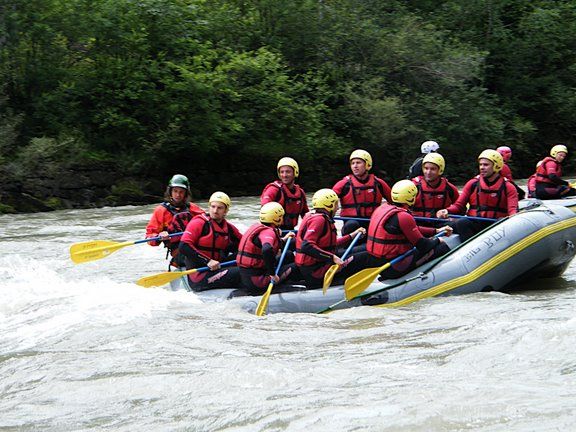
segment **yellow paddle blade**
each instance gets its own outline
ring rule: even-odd
[[[323,294],[325,294],[327,290],[327,289],[331,284],[335,275],[339,268],[339,264],[333,264],[328,270],[325,274],[323,284]]]
[[[138,280],[136,284],[146,288],[161,286],[169,283],[174,280],[178,279],[185,275],[194,273],[198,271],[198,269],[192,269],[185,271],[179,271],[165,272],[143,277]]]
[[[263,316],[266,312],[269,300],[269,298],[271,294],[274,283],[270,282],[265,293],[262,297],[257,307],[255,314],[257,316]]]
[[[108,256],[117,250],[135,243],[132,241],[121,243],[105,240],[97,241],[92,241],[74,244],[70,248],[70,256],[73,262],[77,264],[97,260]]]
[[[390,266],[392,262],[389,262],[384,265],[378,268],[371,268],[365,269],[347,278],[345,282],[345,295],[347,300],[351,300],[360,294],[368,288],[379,274]]]

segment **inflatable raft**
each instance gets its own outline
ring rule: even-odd
[[[556,277],[562,274],[576,254],[576,216],[570,208],[547,203],[501,220],[461,245],[456,235],[446,238],[451,250],[447,255],[425,264],[399,279],[375,281],[355,299],[346,301],[344,286],[330,287],[324,296],[321,289],[283,292],[273,292],[269,300],[268,313],[293,313],[297,312],[318,313],[364,305],[387,307],[403,306],[430,297],[492,291],[508,292],[521,289],[527,280]],[[203,301],[219,301],[228,300],[240,304],[247,311],[254,312],[261,297],[236,297],[237,291],[232,289],[219,289],[196,293]],[[185,277],[173,283],[173,289],[190,289]]]
[[[566,197],[566,198],[547,200],[543,201],[536,198],[527,198],[519,201],[519,208],[520,210],[543,204],[547,205],[556,205],[566,207],[570,209],[574,212],[576,212],[576,197]]]

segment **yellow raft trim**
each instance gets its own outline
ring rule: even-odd
[[[469,283],[477,279],[518,253],[546,237],[559,231],[576,226],[576,217],[571,218],[543,228],[530,235],[503,251],[493,257],[466,275],[448,281],[396,302],[379,305],[374,307],[400,307],[427,298],[439,295]]]

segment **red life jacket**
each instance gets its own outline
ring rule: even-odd
[[[304,191],[296,183],[293,192],[280,181],[271,182],[270,184],[278,188],[278,193],[275,201],[282,205],[285,211],[283,224],[282,226],[292,230],[298,223],[299,216],[303,213],[306,203],[306,197]]]
[[[347,217],[370,217],[377,207],[379,207],[382,201],[384,192],[381,185],[373,174],[369,174],[366,182],[362,183],[354,176],[346,176],[347,184],[342,191],[340,198],[341,207],[340,216]]]
[[[166,231],[170,234],[184,231],[189,221],[195,216],[203,213],[203,210],[193,203],[189,203],[186,209],[178,208],[168,202],[164,202],[160,204],[170,214],[170,218],[166,218],[167,227],[166,225]],[[171,237],[169,241],[164,244],[174,258],[178,253],[178,247],[181,236]]]
[[[448,186],[448,181],[442,176],[438,186],[434,188],[420,175],[412,180],[416,185],[418,189],[418,194],[411,210],[414,216],[431,217],[436,217],[436,212],[441,209],[445,209],[454,202],[454,190]]]
[[[331,218],[326,213],[308,213],[303,219],[300,225],[296,238],[296,247],[295,262],[297,265],[308,266],[316,264],[321,261],[307,254],[301,252],[301,247],[306,233],[310,226],[314,222],[323,222],[320,232],[316,231],[315,234],[315,242],[318,247],[324,250],[332,253],[336,250],[337,240],[337,230]]]
[[[472,185],[472,189],[469,200],[470,206],[466,215],[499,219],[508,216],[507,187],[506,189],[507,180],[500,175],[493,185],[489,186],[483,177],[477,175],[477,181]]]
[[[226,220],[223,220],[222,226],[215,222],[206,214],[201,214],[192,219],[202,219],[204,223],[201,234],[197,242],[193,247],[209,258],[220,261],[224,258],[225,250],[229,247],[232,242],[232,237],[231,229]]]
[[[553,162],[556,167],[556,175],[561,178],[562,174],[562,167],[560,163],[553,158],[549,156],[547,156],[536,170],[536,183],[542,183],[549,184],[555,186],[559,186],[549,178],[549,176],[547,165],[549,162]]]
[[[262,245],[259,236],[262,231],[269,230],[273,231],[275,236],[278,240],[278,245],[280,241],[279,230],[259,223],[253,225],[244,233],[240,242],[238,254],[236,259],[238,267],[249,268],[256,268],[258,269],[265,268],[265,263],[262,252]]]
[[[379,258],[384,257],[388,259],[394,258],[413,248],[413,246],[403,234],[396,234],[388,232],[385,227],[386,223],[392,216],[401,212],[407,212],[407,210],[385,203],[380,206],[373,214],[368,228],[366,248],[369,254]]]

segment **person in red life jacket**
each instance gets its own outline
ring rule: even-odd
[[[423,174],[422,166],[424,157],[428,154],[433,152],[437,152],[440,147],[438,143],[434,141],[427,141],[421,144],[421,154],[412,164],[409,169],[409,173],[406,179],[411,179],[419,176]]]
[[[551,148],[550,155],[542,160],[542,164],[536,169],[536,197],[540,199],[556,199],[576,195],[576,190],[570,186],[569,182],[562,179],[562,169],[561,165],[567,155],[568,151],[566,145],[556,145]]]
[[[283,222],[279,229],[286,230],[292,230],[298,225],[298,221],[300,216],[304,217],[309,211],[304,190],[294,182],[299,175],[299,167],[296,161],[289,157],[282,157],[277,164],[277,171],[279,179],[265,186],[260,199],[262,205],[271,202],[277,202],[283,207],[285,212]]]
[[[391,279],[399,277],[430,260],[443,255],[449,251],[449,247],[439,238],[429,238],[440,232],[444,232],[448,237],[452,232],[450,225],[439,228],[417,226],[414,216],[410,213],[409,208],[415,204],[418,193],[418,187],[410,180],[402,180],[394,184],[391,191],[392,204],[384,202],[373,214],[369,225],[367,239],[367,247],[368,259],[366,263],[367,267],[379,267],[416,247],[416,251],[401,261],[382,272],[381,279]]]
[[[467,182],[456,202],[447,208],[439,210],[437,214],[437,218],[448,218],[448,214],[465,214],[469,203],[469,208],[466,215],[470,216],[497,219],[503,218],[518,213],[518,197],[516,189],[511,183],[499,174],[503,165],[503,158],[496,150],[486,149],[478,156],[479,170],[480,174]],[[450,224],[460,236],[461,240],[465,241],[491,224],[493,222],[466,219],[462,218]]]
[[[162,243],[167,247],[168,251],[172,256],[171,265],[178,266],[185,265],[178,257],[178,248],[181,236],[169,237],[170,233],[183,232],[187,223],[193,216],[204,213],[203,209],[193,203],[189,202],[190,196],[190,188],[188,178],[180,174],[176,174],[170,180],[165,193],[165,201],[156,207],[146,228],[146,238],[162,237],[162,242],[148,242],[152,246],[157,246]]]
[[[239,272],[237,267],[220,268],[221,261],[234,260],[242,235],[237,228],[225,219],[231,205],[231,201],[227,194],[220,192],[214,192],[209,199],[209,210],[208,214],[197,215],[189,222],[181,239],[179,248],[180,252],[186,259],[186,269],[209,266],[210,271],[193,273],[188,276],[189,283],[193,291],[200,291],[217,288],[228,288],[237,287],[240,282]]]
[[[332,189],[336,192],[340,200],[341,208],[340,217],[363,218],[370,218],[375,209],[379,207],[383,198],[390,201],[390,187],[385,181],[370,173],[369,172],[372,167],[372,157],[366,150],[358,149],[352,152],[349,158],[352,174],[346,176],[335,184]],[[342,229],[342,234],[348,234],[354,231],[359,227],[367,227],[369,222],[363,222],[352,220],[346,220]]]
[[[356,234],[365,235],[365,228],[359,227],[352,233],[338,238],[333,218],[338,208],[338,195],[331,189],[321,189],[314,194],[312,201],[314,212],[308,213],[301,222],[296,238],[296,251],[295,262],[309,289],[322,287],[324,275],[334,263],[342,267],[335,277],[335,284],[362,269],[357,263],[363,260],[356,260],[354,253],[344,261],[336,255],[337,248],[346,246]]]
[[[535,173],[530,176],[527,181],[528,198],[536,198],[536,172]],[[536,171],[537,171],[540,166],[543,162],[543,159],[536,164]]]
[[[500,175],[508,180],[516,188],[519,198],[520,199],[524,199],[526,194],[522,188],[521,188],[514,182],[511,170],[507,162],[511,159],[512,153],[512,149],[507,146],[501,146],[496,149],[497,152],[501,154],[504,162],[501,170]]]
[[[435,218],[438,210],[443,209],[455,202],[459,196],[459,192],[456,186],[449,182],[443,175],[445,167],[445,161],[442,155],[438,153],[433,152],[426,155],[423,159],[422,167],[423,175],[413,178],[412,181],[416,186],[418,191],[414,204],[411,210],[412,215],[417,216],[431,218]]]
[[[282,266],[278,275],[275,274],[277,257],[280,255],[283,244],[289,237],[294,237],[294,233],[290,232],[284,238],[280,238],[281,231],[279,227],[282,223],[285,212],[282,206],[276,202],[269,202],[261,207],[259,215],[259,222],[251,226],[244,234],[239,246],[237,258],[242,287],[248,291],[250,295],[262,295],[271,281],[277,285],[288,278],[294,272],[296,268],[294,263]]]

